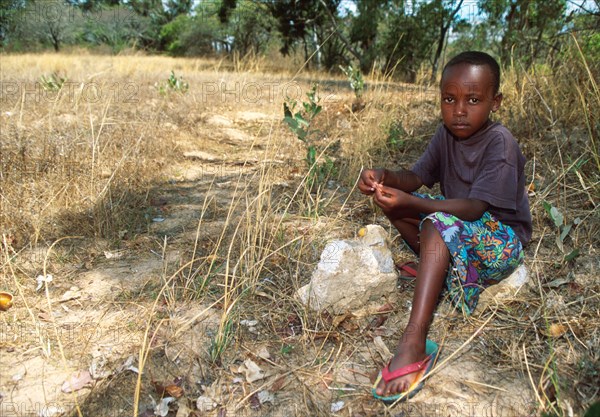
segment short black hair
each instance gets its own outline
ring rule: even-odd
[[[468,64],[476,66],[488,66],[492,73],[494,81],[494,94],[498,93],[500,86],[500,68],[498,62],[491,56],[485,52],[475,51],[465,51],[452,58],[444,67],[442,74],[442,78],[444,73],[448,68],[462,64]]]

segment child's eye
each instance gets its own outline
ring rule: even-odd
[[[480,100],[476,98],[471,98],[468,100],[470,104],[477,104]]]
[[[444,97],[443,100],[445,103],[452,103],[454,102],[454,98],[450,97]]]

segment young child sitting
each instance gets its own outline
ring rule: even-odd
[[[448,62],[443,70],[440,88],[443,125],[439,126],[425,152],[410,170],[365,169],[361,174],[358,186],[362,193],[371,196],[410,247],[419,257],[412,307],[408,324],[399,343],[395,356],[383,370],[373,390],[374,397],[389,402],[410,398],[423,384],[419,381],[431,367],[437,353],[437,346],[426,338],[437,300],[445,283],[454,304],[468,314],[472,312],[483,289],[510,275],[523,261],[523,248],[530,240],[532,229],[528,199],[525,191],[524,158],[515,139],[505,127],[489,119],[490,113],[498,110],[502,100],[499,65],[490,55],[470,50],[460,54]],[[415,193],[423,184],[430,188],[439,181],[443,196],[433,196]]]

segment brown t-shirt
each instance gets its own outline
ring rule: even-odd
[[[489,123],[489,125],[467,139],[456,140],[443,124],[438,127],[425,152],[411,169],[427,187],[431,187],[439,181],[442,193],[446,199],[459,198],[477,199],[489,203],[488,211],[503,223],[512,227],[524,246],[530,241],[532,230],[532,223],[527,194],[525,190],[525,179],[524,170],[525,160],[516,141],[510,132],[499,123]]]

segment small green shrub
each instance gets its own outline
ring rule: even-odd
[[[393,121],[389,126],[387,130],[387,138],[386,142],[388,146],[392,150],[396,150],[401,149],[404,145],[407,134],[401,122],[399,121]]]
[[[67,80],[67,77],[61,77],[58,73],[54,72],[48,76],[43,75],[39,78],[43,89],[49,91],[60,91]]]
[[[564,255],[563,262],[568,262],[576,258],[579,254],[579,250],[577,247],[567,254],[565,252],[564,245],[564,241],[573,227],[581,223],[581,219],[577,218],[571,223],[566,222],[564,215],[555,207],[544,200],[543,206],[549,217],[550,217],[557,229],[556,244],[559,249]]]
[[[360,69],[356,69],[351,65],[346,66],[348,67],[339,66],[340,70],[347,76],[350,86],[354,93],[357,101],[359,101],[362,99],[362,95],[364,91],[364,80]]]
[[[184,80],[182,76],[176,77],[173,70],[172,70],[170,75],[166,81],[159,83],[155,84],[155,87],[161,95],[165,95],[169,93],[175,92],[183,94],[187,93],[189,89],[189,83]]]
[[[327,154],[323,156],[324,161],[317,164],[317,148],[316,144],[320,131],[311,127],[315,118],[322,110],[317,93],[318,85],[314,83],[311,89],[307,94],[308,101],[302,102],[300,107],[297,101],[288,98],[284,103],[284,121],[299,140],[305,144],[306,148],[306,156],[305,160],[309,171],[307,181],[307,185],[312,189],[317,185],[323,184],[328,178],[337,172],[334,162]]]

